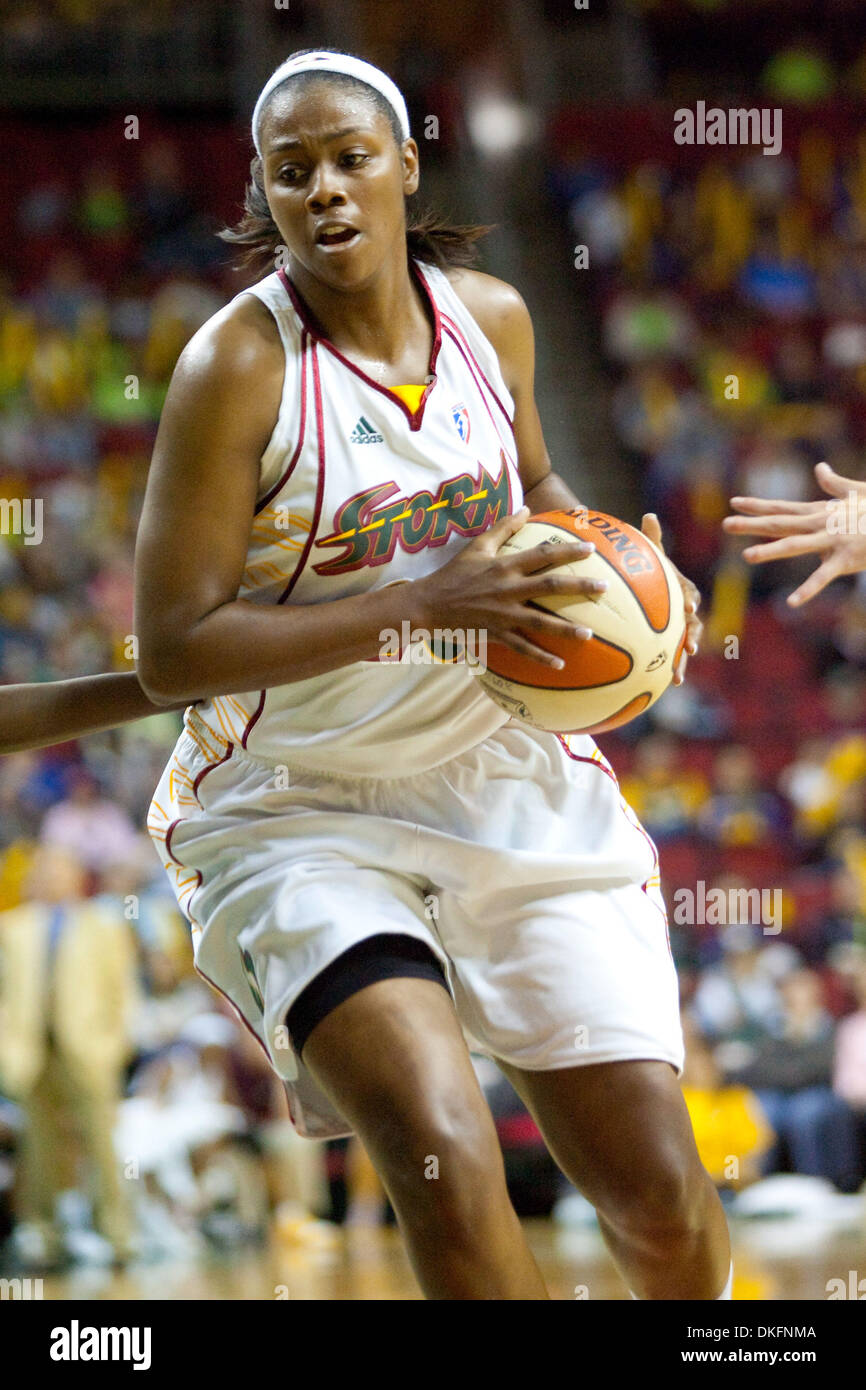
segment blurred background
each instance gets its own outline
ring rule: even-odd
[[[0,681],[11,684],[129,668],[134,537],[156,424],[174,362],[191,333],[245,284],[215,232],[238,219],[249,162],[248,116],[265,77],[294,48],[333,44],[385,66],[405,92],[422,161],[422,199],[455,219],[493,222],[480,267],[517,284],[534,314],[538,355],[538,400],[552,461],[583,501],[633,521],[656,509],[672,559],[702,588],[705,637],[686,684],[625,730],[598,740],[659,850],[689,1047],[684,1086],[700,1150],[731,1214],[738,1298],[818,1299],[866,1265],[866,580],[841,581],[799,613],[783,602],[812,562],[748,569],[719,527],[733,493],[812,498],[814,462],[866,479],[866,14],[855,0],[797,0],[589,0],[506,0],[502,3],[390,0],[196,0],[5,0],[0,21],[0,497],[44,498],[44,543],[0,534]],[[418,1296],[376,1177],[356,1143],[311,1144],[293,1134],[281,1089],[252,1041],[195,973],[185,925],[142,825],[181,718],[169,712],[110,733],[0,760],[0,1256],[1,1272],[41,1274],[49,1297],[405,1299]],[[476,1062],[498,1124],[512,1192],[554,1297],[624,1297],[589,1208],[557,1173],[530,1118],[494,1065]],[[782,112],[782,150],[675,143],[674,111],[698,104]],[[49,932],[50,990],[33,989],[33,922]],[[779,910],[772,922],[754,911],[756,888]]]

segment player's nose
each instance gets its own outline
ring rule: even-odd
[[[329,169],[319,164],[312,173],[305,201],[308,211],[319,212],[326,208],[345,205],[346,199],[337,170]]]

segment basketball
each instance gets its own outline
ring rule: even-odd
[[[523,551],[547,541],[593,540],[596,550],[568,566],[578,578],[607,580],[608,589],[596,596],[557,595],[532,603],[592,629],[593,637],[584,639],[533,634],[534,642],[561,657],[565,665],[558,670],[494,641],[487,641],[486,662],[477,677],[488,695],[514,717],[539,729],[561,733],[598,733],[624,725],[648,709],[668,689],[681,656],[686,637],[684,604],[680,585],[671,563],[645,535],[625,522],[601,512],[577,509],[536,514],[502,546],[500,553]]]

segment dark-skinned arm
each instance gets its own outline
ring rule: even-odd
[[[200,329],[181,354],[166,397],[149,474],[136,547],[135,630],[139,640],[138,674],[145,692],[160,705],[277,686],[312,677],[380,654],[384,629],[399,629],[405,618],[415,627],[423,592],[421,584],[392,585],[351,597],[314,605],[264,605],[238,596],[244,572],[258,489],[260,460],[278,418],[285,368],[284,351],[271,314],[252,296],[229,305]]]
[[[60,681],[51,681],[0,686],[0,755],[50,746],[165,711],[167,707],[155,705],[145,694],[134,672],[100,674]],[[182,703],[167,708],[184,709]]]

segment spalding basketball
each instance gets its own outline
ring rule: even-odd
[[[551,511],[535,515],[501,546],[500,555],[534,548],[545,540],[567,542],[577,539],[594,541],[595,551],[567,566],[578,579],[606,579],[609,588],[595,596],[553,595],[529,601],[530,606],[543,607],[593,631],[592,638],[583,640],[526,630],[533,643],[559,656],[566,664],[559,670],[489,639],[484,664],[476,676],[489,696],[517,719],[543,730],[565,733],[598,733],[622,726],[649,708],[668,689],[687,639],[681,586],[669,561],[643,533],[614,517],[586,509],[570,511]]]

